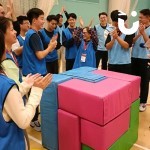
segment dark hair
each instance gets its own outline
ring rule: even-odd
[[[124,20],[125,22],[127,19],[127,15],[118,15],[121,13],[117,10],[113,10],[115,11],[112,11],[110,16],[111,16],[112,21],[118,22],[118,18],[120,18]]]
[[[75,13],[71,13],[67,15],[69,16],[67,18],[69,19],[71,17],[75,19],[77,19],[77,17]]]
[[[41,9],[37,8],[33,8],[31,9],[27,12],[27,16],[30,23],[31,25],[33,20],[33,19],[37,19],[40,15],[44,15],[44,13]]]
[[[59,19],[58,20],[61,18],[63,18],[63,15],[59,14],[58,14],[55,16]]]
[[[92,29],[89,27],[87,26],[82,29],[86,29],[89,34],[91,34]]]
[[[106,12],[101,12],[100,14],[99,12],[99,17],[102,15],[108,16]]]
[[[0,2],[0,6],[2,6],[3,8],[3,6]]]
[[[49,22],[53,20],[55,20],[58,24],[58,18],[54,15],[48,15],[47,18],[48,23]]]
[[[28,17],[26,16],[19,16],[18,15],[17,20],[19,24],[23,24],[23,21],[28,20]]]
[[[12,22],[12,20],[8,18],[4,17],[0,17],[0,30],[5,34],[7,29],[10,25],[10,22]]]
[[[3,55],[5,51],[5,43],[4,34],[0,29],[0,72],[4,71],[3,70],[1,64]]]
[[[144,9],[139,12],[145,16],[150,17],[150,9]]]

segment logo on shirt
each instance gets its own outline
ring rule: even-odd
[[[134,33],[138,30],[139,26],[139,21],[134,22],[131,28],[126,28],[125,25],[125,21],[123,19],[119,18],[118,19],[118,26],[120,30],[120,31],[126,35],[130,35]],[[132,11],[131,14],[131,16],[136,17],[137,16],[137,12],[136,11]],[[120,11],[118,12],[120,12],[119,16],[124,15],[126,15],[124,12]]]

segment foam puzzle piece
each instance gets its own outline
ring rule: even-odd
[[[42,133],[41,131],[42,139],[42,144],[45,148],[53,150],[58,150],[58,98],[57,94],[58,95],[57,91],[58,85],[59,84],[66,81],[71,79],[72,78],[65,75],[59,75],[61,74],[55,75],[54,73],[53,77],[52,82],[43,92],[43,94],[41,100],[40,106],[41,118],[41,127]]]
[[[131,94],[131,103],[138,99],[139,97],[140,92],[138,91],[140,91],[139,86],[140,88],[140,82],[141,80],[139,76],[135,76],[127,74],[120,73],[111,71],[103,70],[96,70],[94,71],[93,72],[93,73],[103,75],[107,77],[108,77],[121,80],[130,82],[132,84],[130,84],[132,92],[131,90],[131,92],[132,96]]]
[[[104,126],[100,126],[98,125],[83,119],[81,119],[81,143],[87,145],[95,150],[106,150],[118,139],[128,130],[129,126],[130,115],[130,111],[129,109],[127,110],[119,116]]]
[[[59,109],[58,112],[58,121],[59,125],[58,123],[59,137],[59,150],[81,150],[80,137],[80,130],[79,117],[64,111]]]
[[[108,78],[100,82],[94,83],[93,83],[82,81],[77,79],[73,79],[65,82],[61,84],[59,84],[58,88],[59,96],[58,94],[59,104],[59,108],[63,110],[65,110],[78,116],[85,119],[98,124],[100,125],[104,125],[114,119],[128,108],[130,107],[131,101],[131,91],[129,86],[130,84],[129,82],[116,79]]]
[[[136,101],[132,103],[130,111],[130,123],[129,130],[114,143],[109,149],[110,150],[129,150],[137,140],[138,139],[138,135],[139,119],[139,107],[140,99],[136,100]]]

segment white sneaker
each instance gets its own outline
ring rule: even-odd
[[[30,125],[32,128],[39,132],[41,131],[41,126],[38,120],[37,121],[31,122]]]
[[[139,107],[140,112],[144,112],[146,109],[146,103],[141,103]]]

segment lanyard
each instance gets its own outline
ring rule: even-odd
[[[89,43],[88,43],[84,41],[84,45],[83,46],[84,50],[87,50]]]
[[[7,50],[6,49],[6,53],[8,53],[11,57],[16,65],[18,66],[18,63],[16,58],[14,54],[11,52]]]

